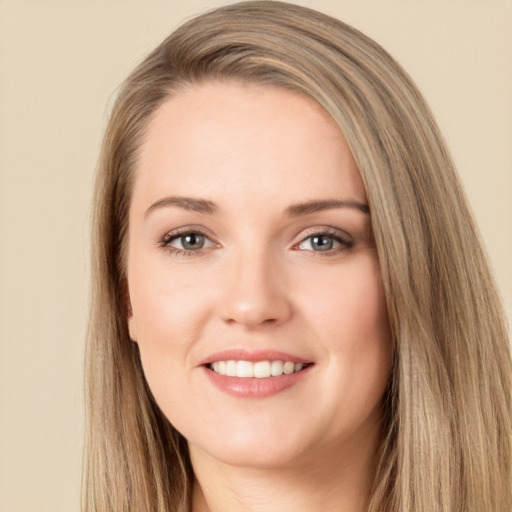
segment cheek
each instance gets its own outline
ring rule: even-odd
[[[201,290],[198,281],[187,272],[177,272],[161,262],[152,260],[143,264],[134,256],[129,274],[129,284],[131,301],[139,338],[137,341],[142,344],[149,343],[157,345],[161,343],[174,346],[187,343],[188,340],[193,339],[202,323],[207,306],[207,299],[204,293],[197,293]]]
[[[161,282],[156,289],[151,287],[147,284],[137,290],[137,296],[134,306],[134,317],[137,323],[138,337],[137,342],[144,374],[153,395],[159,406],[166,415],[173,415],[173,411],[180,410],[184,407],[183,397],[187,396],[187,379],[191,369],[190,354],[190,347],[197,338],[198,325],[189,300],[183,300],[183,290],[178,291],[166,289]]]
[[[376,344],[387,348],[389,344],[390,332],[385,298],[377,260],[373,258],[366,258],[347,268],[342,272],[335,272],[325,277],[324,283],[317,283],[315,296],[309,298],[303,309],[309,312],[310,317],[316,325],[316,330],[320,333],[324,343],[333,351],[352,352]]]
[[[134,338],[138,345],[145,376],[158,403],[163,399],[173,402],[177,396],[184,394],[179,392],[185,383],[183,376],[191,369],[190,349],[198,339],[202,328],[204,307],[203,298],[197,294],[197,284],[190,280],[180,279],[180,273],[170,272],[166,265],[154,259],[145,259],[136,253],[131,256],[128,272],[128,280],[133,316],[130,322],[136,332]]]
[[[128,270],[128,282],[133,311],[133,319],[137,329],[137,342],[146,380],[158,404],[168,417],[180,417],[180,410],[185,410],[187,405],[182,398],[191,396],[189,386],[193,378],[195,368],[203,345],[217,300],[217,273],[206,265],[200,265],[185,262],[170,264],[165,254],[146,253],[136,246],[130,255]]]
[[[328,399],[335,403],[342,403],[345,412],[358,417],[361,422],[375,407],[380,401],[390,378],[392,362],[392,344],[385,298],[377,260],[366,260],[331,278],[325,292],[316,294],[309,307],[310,323],[314,323],[317,340],[329,361],[325,378],[335,386],[325,386],[328,391]]]

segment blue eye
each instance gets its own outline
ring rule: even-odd
[[[305,239],[299,246],[300,249],[316,251],[323,252],[331,250],[340,246],[340,242],[331,235],[323,234],[319,234],[317,235],[311,236]]]
[[[336,232],[324,231],[314,232],[302,240],[302,242],[297,246],[299,250],[309,251],[317,253],[323,253],[326,255],[332,255],[354,246],[354,242],[348,238],[348,235],[345,237],[336,230]]]

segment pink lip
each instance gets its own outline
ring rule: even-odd
[[[272,350],[259,350],[253,351],[245,349],[231,349],[215,353],[207,357],[199,362],[200,367],[218,361],[239,360],[254,362],[271,360],[269,361],[277,360],[285,362],[304,363],[308,363],[312,362],[288,353]]]
[[[200,368],[212,384],[221,391],[235,397],[244,398],[263,398],[272,396],[301,382],[310,372],[313,365],[311,361],[288,353],[272,350],[228,349],[208,356],[199,363]],[[257,362],[262,361],[278,361],[308,364],[304,369],[299,372],[276,377],[262,378],[245,378],[231,377],[219,374],[210,369],[210,364],[217,361],[228,361],[228,360]]]
[[[206,376],[215,387],[221,391],[235,397],[242,398],[266,398],[277,394],[297,384],[306,378],[313,366],[313,364],[296,373],[275,377],[263,378],[246,378],[230,377],[216,373],[205,365],[201,368],[204,372]]]

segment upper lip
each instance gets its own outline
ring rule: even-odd
[[[217,361],[226,361],[230,360],[255,362],[262,361],[278,361],[300,363],[311,363],[311,361],[285,352],[273,350],[268,350],[228,349],[210,355],[199,362],[199,365],[207,365]]]

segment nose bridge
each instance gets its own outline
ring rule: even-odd
[[[223,319],[229,322],[241,324],[250,327],[271,323],[276,324],[285,320],[289,317],[291,309],[286,292],[286,288],[283,276],[279,270],[279,263],[277,258],[270,247],[246,247],[234,253],[232,259],[228,264],[229,268],[227,282],[224,283],[224,294],[221,308]]]

